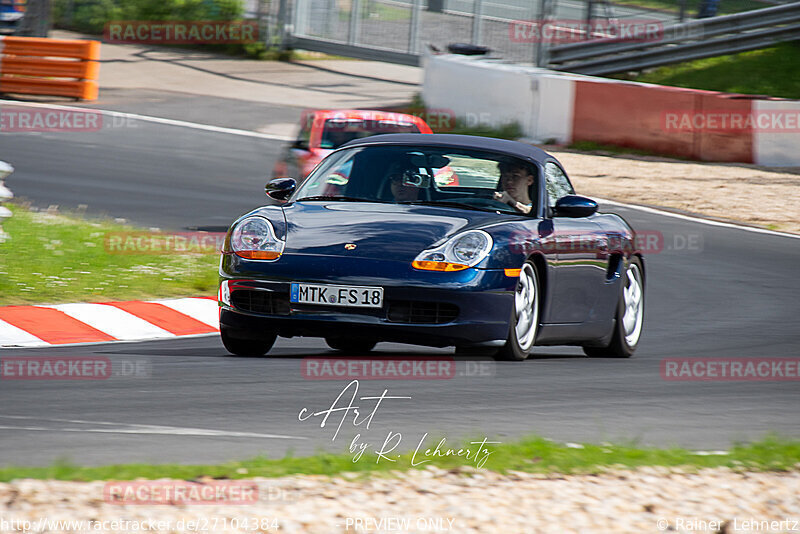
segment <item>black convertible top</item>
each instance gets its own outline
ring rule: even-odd
[[[531,145],[515,141],[468,135],[442,134],[381,134],[354,140],[342,145],[339,149],[361,146],[378,145],[409,145],[439,147],[455,147],[496,152],[534,162],[542,163],[547,159],[555,159],[544,151]]]

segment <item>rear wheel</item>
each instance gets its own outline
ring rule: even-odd
[[[591,357],[605,357],[628,358],[634,353],[640,339],[643,325],[644,299],[644,278],[642,273],[641,260],[634,256],[627,268],[623,284],[616,315],[613,335],[610,344],[606,347],[583,347],[584,353]]]
[[[277,337],[277,334],[271,334],[266,337],[255,339],[249,339],[238,337],[227,328],[223,327],[220,332],[222,342],[227,351],[238,356],[263,356],[271,349]]]
[[[515,293],[514,306],[512,311],[508,338],[506,343],[494,357],[500,360],[522,361],[528,357],[535,341],[538,330],[539,316],[539,285],[536,269],[532,263],[526,261],[520,272],[520,276]]]
[[[335,350],[347,353],[366,353],[371,351],[377,343],[377,341],[368,339],[333,337],[326,337],[325,340],[329,347]]]

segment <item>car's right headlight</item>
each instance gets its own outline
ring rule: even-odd
[[[242,258],[258,260],[274,260],[280,257],[284,249],[285,244],[283,240],[278,239],[271,223],[267,219],[257,216],[250,216],[238,222],[231,233],[230,242],[231,251]]]
[[[434,271],[460,271],[476,265],[482,261],[489,253],[493,246],[493,240],[487,232],[480,230],[470,230],[453,237],[443,244],[436,248],[424,251],[411,263],[414,269]]]

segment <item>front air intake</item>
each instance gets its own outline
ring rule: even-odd
[[[459,312],[459,308],[453,304],[436,302],[422,301],[394,301],[389,303],[387,315],[387,319],[391,322],[415,324],[441,324],[450,322],[456,319]]]
[[[234,307],[243,311],[254,313],[272,315],[288,315],[290,311],[288,294],[277,293],[272,291],[239,289],[232,292],[231,297],[231,302]]]

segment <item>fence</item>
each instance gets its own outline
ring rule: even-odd
[[[519,21],[558,25],[603,21],[614,24],[637,21],[650,21],[665,28],[692,18],[748,11],[784,3],[780,1],[743,0],[720,2],[716,0],[661,0],[613,2],[590,0],[575,2],[563,0],[415,0],[280,0],[283,12],[292,13],[285,42],[295,47],[337,54],[411,64],[417,64],[422,53],[430,46],[444,51],[450,43],[467,43],[489,47],[493,56],[516,63],[546,65],[548,60],[548,49],[555,44],[544,39],[517,39],[514,33]],[[578,39],[588,39],[593,36],[585,32]]]
[[[95,100],[98,96],[98,84],[100,45],[99,41],[81,40],[66,40],[26,37],[0,37],[0,93],[9,93],[35,95],[63,96],[86,100]]]
[[[517,39],[514,33],[519,21],[534,21],[539,24],[566,25],[603,21],[611,25],[635,21],[651,21],[665,27],[695,18],[749,11],[789,3],[781,0],[497,0],[242,0],[244,17],[258,19],[262,36],[267,44],[298,48],[355,57],[417,65],[428,46],[444,51],[451,43],[465,43],[487,47],[491,56],[511,62],[544,66],[548,64],[548,49],[559,44],[539,39]],[[104,17],[117,17],[122,6],[140,7],[138,2],[118,0],[54,0],[56,23],[66,27],[87,31],[85,23],[101,24]],[[204,0],[203,5],[219,11],[224,3],[220,0]],[[584,31],[578,39],[590,39],[593,33]],[[140,15],[152,12],[139,10]],[[50,0],[30,0],[42,3]]]

